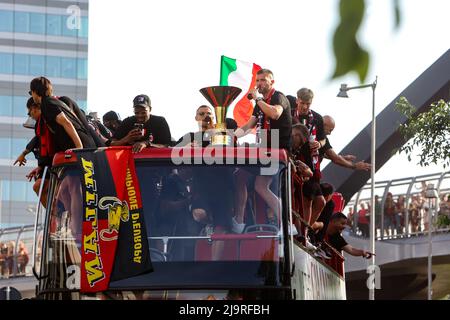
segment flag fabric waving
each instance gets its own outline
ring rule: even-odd
[[[112,148],[94,150],[84,149],[76,151],[78,162],[82,175],[83,204],[82,245],[81,259],[80,292],[95,292],[107,290],[111,281],[122,279],[152,271],[140,192],[133,159],[130,147],[110,147]]]
[[[254,108],[252,101],[247,99],[247,95],[250,90],[255,87],[256,81],[256,72],[261,69],[260,65],[231,58],[225,56],[221,56],[220,86],[234,86],[242,89],[241,93],[229,107],[228,110],[227,117],[232,118],[236,121],[239,127],[245,124],[251,117]]]

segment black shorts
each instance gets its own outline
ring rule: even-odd
[[[322,196],[322,192],[321,190],[320,183],[312,179],[309,180],[305,182],[304,181],[302,188],[303,196],[311,200],[316,197],[318,196]]]

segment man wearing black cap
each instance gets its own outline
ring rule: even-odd
[[[116,145],[133,145],[133,152],[139,152],[146,147],[153,146],[166,146],[171,144],[171,135],[169,127],[164,117],[156,116],[150,114],[151,110],[151,103],[150,98],[146,95],[142,94],[135,97],[133,101],[134,116],[126,118],[114,134],[111,143],[112,146]]]

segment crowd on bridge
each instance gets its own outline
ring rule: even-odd
[[[428,200],[425,196],[426,182],[422,181],[422,191],[410,195],[402,194],[395,195],[391,192],[387,192],[384,200],[377,195],[375,197],[375,221],[378,236],[382,238],[385,237],[397,237],[409,234],[419,233],[428,231],[429,227],[429,220],[430,208]],[[355,234],[364,237],[369,237],[370,209],[370,202],[366,200],[359,200],[357,205],[349,206],[347,214],[350,226]],[[439,195],[440,199],[437,214],[433,219],[433,223],[437,229],[450,227],[450,193],[443,192]],[[354,211],[357,206],[358,210]]]
[[[333,186],[322,181],[320,168],[322,160],[326,158],[343,167],[355,170],[370,170],[370,164],[358,160],[352,155],[339,155],[332,148],[329,137],[335,126],[334,119],[330,115],[323,116],[311,109],[314,96],[312,89],[302,88],[298,90],[296,96],[286,95],[274,88],[274,74],[269,69],[260,69],[256,77],[256,88],[249,93],[249,99],[253,100],[254,110],[247,123],[238,128],[233,118],[226,121],[227,128],[234,131],[235,141],[256,129],[257,134],[264,130],[277,133],[277,144],[273,141],[263,141],[268,148],[273,144],[286,151],[297,174],[302,180],[300,200],[302,204],[301,216],[290,229],[304,245],[324,257],[328,257],[328,252],[322,252],[321,245],[324,241],[329,242],[338,251],[343,250],[350,254],[368,258],[372,253],[362,250],[353,248],[341,237],[340,233],[347,223],[347,217],[341,213],[334,213],[332,200]],[[140,152],[146,148],[194,146],[192,147],[205,147],[211,143],[207,136],[210,129],[214,129],[214,112],[210,106],[202,105],[196,108],[194,117],[199,129],[196,133],[188,133],[177,140],[172,138],[170,128],[165,118],[151,113],[152,107],[150,96],[143,94],[138,95],[133,99],[132,110],[135,114],[121,121],[118,113],[114,111],[107,112],[103,117],[103,124],[94,112],[86,116],[74,100],[66,96],[58,97],[54,96],[51,81],[44,77],[37,77],[30,82],[30,98],[27,103],[28,115],[36,120],[35,135],[14,164],[25,165],[27,153],[33,152],[38,160],[38,166],[27,175],[29,180],[35,179],[33,188],[38,193],[44,166],[51,166],[53,157],[56,153],[74,148],[92,148],[108,146],[132,146],[133,152]],[[246,209],[248,184],[251,180],[255,191],[267,204],[267,224],[279,225],[276,213],[281,211],[281,201],[270,189],[272,177],[241,171],[236,178],[238,194],[242,196],[236,201],[231,218],[231,228],[227,232],[242,233],[246,224],[244,213]],[[46,206],[46,184],[41,202]],[[303,232],[305,224],[309,232]],[[195,219],[195,209],[192,213]]]
[[[16,246],[16,242],[12,240],[5,242],[0,242],[0,274],[1,278],[7,278],[13,275],[24,275],[26,271],[26,267],[29,261],[29,256],[28,251],[23,241],[19,241],[18,249]]]

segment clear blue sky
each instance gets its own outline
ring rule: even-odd
[[[310,87],[316,94],[312,108],[323,115],[330,114],[336,119],[336,128],[330,139],[336,151],[340,151],[371,119],[371,89],[352,91],[350,100],[335,98],[341,82],[358,85],[358,78],[353,75],[333,81],[329,80],[334,65],[331,43],[333,31],[338,21],[338,0],[277,0],[230,0],[226,1],[206,0],[179,0],[157,1],[138,0],[118,1],[98,1],[90,1],[89,34],[89,78],[88,109],[102,114],[112,109],[118,111],[123,118],[132,114],[132,100],[135,95],[145,93],[151,97],[154,114],[164,116],[168,121],[175,139],[187,132],[195,130],[194,113],[197,106],[206,102],[198,91],[202,87],[219,84],[220,56],[224,55],[256,63],[274,71],[277,89],[287,94],[294,94],[300,87]],[[371,53],[371,65],[367,82],[371,82],[378,75],[376,113],[381,110],[450,47],[449,23],[450,2],[445,0],[415,0],[401,1],[403,23],[399,29],[394,31],[392,0],[367,1],[367,15],[358,37]],[[443,168],[420,169],[413,163],[407,163],[406,157],[396,157],[377,173],[377,180],[438,171]]]

